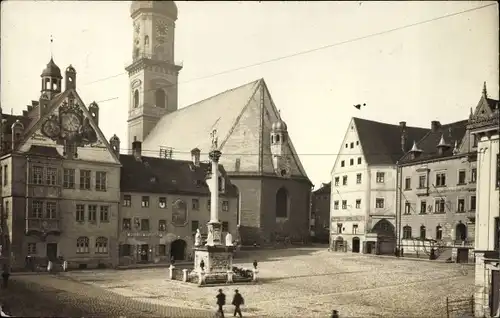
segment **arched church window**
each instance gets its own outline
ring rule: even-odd
[[[133,97],[134,103],[134,108],[137,108],[139,105],[139,92],[137,88],[134,93],[134,99]]]
[[[275,142],[280,142],[280,135],[278,134],[276,135],[275,136]]]
[[[144,40],[144,44],[145,46],[149,46],[149,36],[147,35],[145,35]]]
[[[288,217],[288,192],[285,188],[281,188],[277,191],[276,196],[276,217],[279,218],[284,218]]]
[[[157,107],[162,108],[166,108],[167,101],[166,100],[166,95],[163,89],[157,89],[155,93],[156,108]]]

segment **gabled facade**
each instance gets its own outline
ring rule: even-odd
[[[221,162],[239,192],[238,217],[243,243],[264,243],[273,241],[275,236],[294,236],[299,239],[309,236],[309,222],[311,183],[297,155],[287,129],[274,103],[263,79],[248,83],[179,109],[177,103],[177,77],[181,67],[175,65],[173,57],[174,47],[174,31],[177,9],[172,1],[132,1],[131,16],[134,22],[134,61],[127,69],[130,78],[129,141],[141,141],[144,151],[153,156],[186,160],[190,160],[190,150],[196,146],[204,156],[208,153],[211,145],[209,135],[216,129],[219,149],[222,153]]]
[[[346,251],[370,253],[393,253],[395,248],[396,182],[396,162],[409,147],[410,140],[422,137],[427,130],[421,128],[407,127],[405,121],[398,126],[357,118],[353,118],[350,122],[332,171],[330,221],[330,248],[337,251]]]
[[[141,144],[138,140],[132,143],[133,155],[120,155],[120,160],[122,164],[121,175],[121,210],[119,227],[120,263],[124,265],[132,263],[151,263],[168,262],[173,258],[177,260],[193,259],[194,236],[198,228],[204,237],[206,236],[207,224],[210,218],[210,192],[205,180],[211,164],[200,161],[200,153],[198,149],[192,149],[192,161],[143,156],[141,152]],[[237,209],[238,195],[235,188],[231,183],[223,167],[219,165],[220,179],[220,208],[219,215],[224,238],[229,231],[236,241],[238,237],[237,220]],[[119,143],[118,137],[113,137],[110,143]]]
[[[480,100],[474,111],[471,111],[467,127],[477,144],[476,151],[470,157],[470,161],[476,161],[477,169],[476,207],[475,258],[475,317],[489,317],[498,316],[500,299],[500,259],[499,255],[500,247],[500,209],[499,205],[500,169],[499,146],[499,101],[489,98],[484,84],[483,92]]]
[[[99,128],[99,107],[95,102],[86,107],[76,91],[76,71],[71,65],[66,69],[64,90],[62,90],[62,78],[60,69],[51,59],[41,76],[42,84],[41,97],[26,109],[21,116],[2,114],[1,141],[2,148],[0,160],[2,168],[2,213],[10,259],[11,267],[18,268],[26,266],[27,256],[52,260],[62,257],[72,266],[102,265],[116,265],[118,248],[117,241],[118,202],[120,197],[119,180],[120,162]]]

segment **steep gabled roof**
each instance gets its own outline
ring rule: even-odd
[[[354,117],[354,121],[366,163],[370,165],[376,165],[395,164],[405,153],[402,149],[401,144],[402,126],[378,122]],[[406,151],[410,149],[414,141],[419,140],[430,130],[425,128],[413,127],[406,126]]]
[[[169,159],[150,157],[141,157],[141,160],[137,160],[133,155],[120,155],[121,171],[120,188],[122,192],[156,193],[161,194],[180,194],[206,196],[210,195],[209,189],[205,181],[207,169],[209,168],[209,163],[200,162],[199,167],[195,167],[191,161]],[[220,194],[224,196],[237,197],[236,188],[233,186],[228,178],[224,178],[225,182],[225,192]],[[224,168],[219,164],[219,170],[222,176],[226,175]]]
[[[323,183],[321,187],[313,192],[314,195],[321,195],[328,194],[328,196],[331,192],[331,182],[327,182],[329,183]]]
[[[448,157],[453,155],[453,151],[455,146],[455,142],[460,145],[466,132],[467,120],[464,120],[442,125],[434,131],[430,130],[425,136],[416,143],[417,148],[422,151],[420,155],[413,159],[410,152],[408,152],[401,158],[400,163],[418,162],[422,161],[435,159],[441,157]],[[437,147],[441,140],[441,137],[448,146],[447,148],[443,148],[443,153],[439,154]]]

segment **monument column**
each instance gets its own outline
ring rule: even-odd
[[[209,156],[211,163],[211,173],[209,185],[211,195],[210,220],[207,225],[209,236],[208,234],[207,245],[211,246],[222,245],[222,227],[219,221],[219,173],[218,169],[219,161],[221,155],[220,151],[216,149],[216,139],[209,154]]]

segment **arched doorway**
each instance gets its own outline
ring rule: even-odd
[[[174,258],[174,260],[184,260],[185,258],[185,253],[187,244],[184,240],[180,239],[177,239],[171,243],[170,256]]]
[[[352,252],[357,253],[361,252],[360,251],[360,241],[359,237],[354,237],[352,240]]]
[[[467,229],[466,225],[461,222],[459,222],[456,226],[455,234],[456,236],[456,241],[466,241],[467,237]]]
[[[343,238],[339,236],[335,239],[334,248],[335,251],[344,251],[344,242]]]
[[[276,208],[275,215],[276,213],[276,218],[287,218],[288,216],[288,191],[284,188],[282,187],[277,191],[276,196]]]
[[[396,242],[395,227],[391,222],[384,218],[377,222],[373,228],[372,227],[371,233],[377,233],[377,254],[393,254],[396,248]]]

